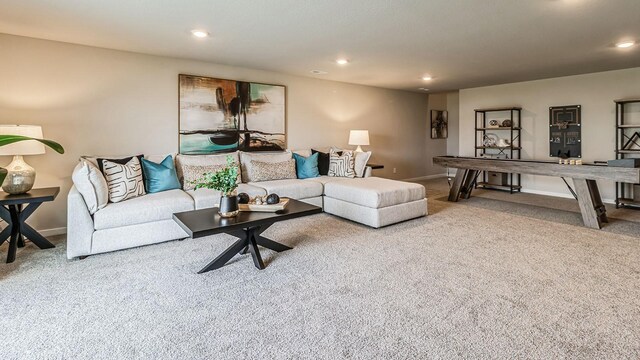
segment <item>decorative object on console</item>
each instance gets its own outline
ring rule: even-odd
[[[488,127],[492,128],[496,128],[500,127],[500,124],[498,120],[494,119],[488,122]]]
[[[160,164],[146,159],[142,159],[142,164],[143,172],[145,175],[145,189],[147,193],[154,193],[181,188],[177,175],[173,157],[169,154]]]
[[[549,118],[550,136],[549,140],[550,146],[550,157],[568,158],[573,157],[581,158],[581,105],[571,105],[569,106],[549,107]]]
[[[61,154],[65,152],[62,146],[56,142],[49,140],[42,139],[43,135],[41,126],[21,125],[0,125],[0,155],[9,155],[13,156],[12,162],[4,169],[0,168],[0,182],[4,191],[10,194],[22,194],[28,192],[34,186],[36,173],[34,169],[24,161],[23,156],[45,154],[44,144]]]
[[[115,203],[141,196],[146,194],[144,184],[143,174],[141,164],[138,157],[131,157],[129,161],[125,164],[121,164],[106,159],[102,159],[103,172],[109,189],[109,201]]]
[[[370,145],[369,138],[369,134],[368,130],[351,130],[348,143],[350,145],[357,145],[355,152],[363,152],[363,149],[360,147],[363,145],[367,146]]]
[[[354,168],[355,167],[355,163],[352,151],[343,151],[340,156],[337,151],[331,148],[330,153],[330,164],[329,169],[328,176],[339,177],[344,177],[353,178],[356,176]]]
[[[224,218],[234,217],[239,213],[238,198],[234,193],[238,185],[238,170],[239,168],[232,156],[227,156],[227,166],[220,170],[214,173],[209,173],[203,174],[203,177],[195,183],[195,188],[196,190],[201,188],[212,189],[220,191],[221,195],[219,207],[219,215]]]
[[[497,147],[508,147],[510,146],[509,139],[499,138],[496,144]]]
[[[254,151],[276,151],[285,149],[285,119],[286,99],[284,86],[247,82],[181,74],[179,78],[179,146],[181,154],[207,154],[228,152],[233,150]]]
[[[437,110],[431,110],[431,139],[446,139],[448,136],[448,115],[447,111]]]
[[[510,119],[507,119],[503,120],[500,126],[503,127],[511,127],[512,125],[512,121]]]
[[[308,157],[293,153],[294,160],[295,158],[297,178],[299,179],[314,178],[320,176],[318,166],[318,160],[319,154],[315,153]]]

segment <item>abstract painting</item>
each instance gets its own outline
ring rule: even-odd
[[[285,125],[286,95],[285,86],[238,81],[182,74],[179,77],[179,153],[184,154],[211,154],[237,151],[277,151],[286,149]]]
[[[446,139],[448,136],[448,126],[447,111],[435,110],[431,110],[431,139]]]

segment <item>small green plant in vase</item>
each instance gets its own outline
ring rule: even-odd
[[[225,218],[234,217],[239,213],[238,200],[235,194],[235,191],[238,185],[237,182],[239,166],[230,155],[226,157],[227,164],[224,168],[216,172],[206,173],[202,175],[204,176],[194,182],[195,188],[196,190],[201,188],[217,190],[221,192],[219,211],[220,216]]]

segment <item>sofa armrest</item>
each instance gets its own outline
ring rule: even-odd
[[[71,259],[76,257],[90,255],[91,253],[92,237],[94,230],[94,226],[93,219],[82,196],[78,191],[75,186],[72,186],[67,199],[67,258]]]
[[[368,177],[372,176],[372,167],[368,166],[366,166],[365,169],[363,177]]]

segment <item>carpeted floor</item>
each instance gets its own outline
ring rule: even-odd
[[[296,247],[285,253],[264,252],[269,267],[260,272],[253,267],[250,255],[238,256],[222,269],[199,275],[195,272],[232,242],[232,237],[222,236],[173,242],[89,257],[84,260],[66,261],[64,237],[55,238],[56,249],[36,251],[31,243],[19,252],[16,263],[0,265],[0,328],[4,335],[0,352],[3,359],[131,358],[170,359],[271,359],[312,358],[316,359],[485,358],[640,358],[640,213],[629,210],[610,210],[611,224],[601,231],[583,228],[575,201],[522,194],[513,195],[479,190],[472,199],[455,204],[444,201],[446,181],[425,182],[430,197],[428,217],[376,230],[323,214],[273,225],[264,235]],[[0,247],[4,257],[6,244]]]

